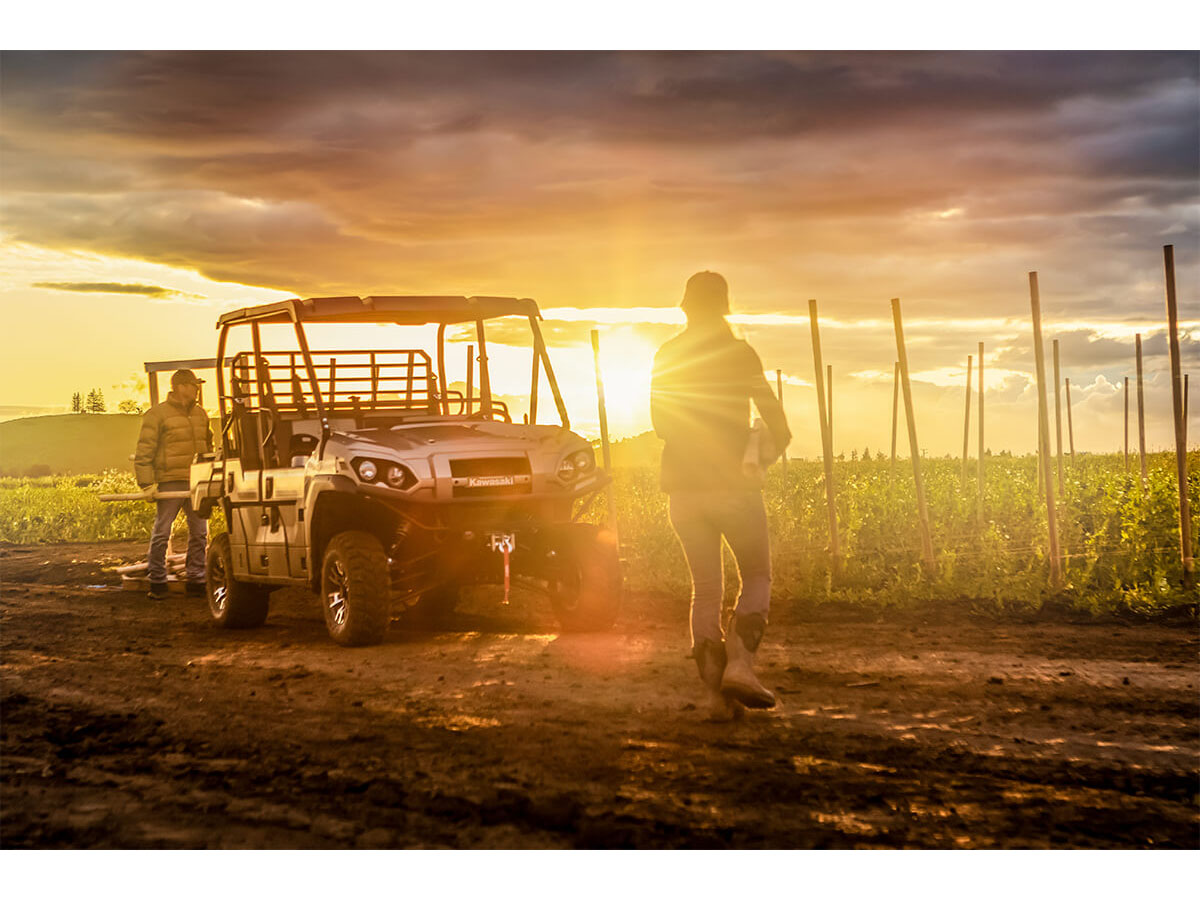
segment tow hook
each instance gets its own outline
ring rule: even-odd
[[[504,575],[504,591],[502,605],[509,606],[511,581],[510,574],[510,556],[515,547],[515,535],[511,533],[489,534],[489,548],[493,551],[497,551],[503,553]]]

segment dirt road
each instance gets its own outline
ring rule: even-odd
[[[1197,628],[1142,625],[990,624],[968,620],[861,622],[830,616],[804,622],[778,611],[761,654],[766,683],[780,691],[781,707],[729,726],[702,722],[680,601],[633,597],[616,629],[604,635],[559,636],[547,606],[528,595],[503,608],[488,591],[473,595],[443,632],[395,629],[383,646],[350,650],[329,641],[314,598],[294,591],[276,592],[266,627],[226,633],[211,627],[204,602],[177,596],[159,603],[116,589],[117,577],[103,568],[139,557],[142,546],[124,543],[0,548],[3,577],[0,674],[3,734],[0,840],[5,847],[476,847],[799,848],[902,847],[1196,847],[1200,844]]]

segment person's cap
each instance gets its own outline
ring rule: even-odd
[[[699,313],[724,316],[730,312],[729,302],[728,285],[724,277],[717,273],[706,270],[695,274],[688,280],[681,306],[687,314]]]
[[[199,385],[204,383],[204,380],[197,377],[191,369],[179,369],[171,376],[171,385],[188,384],[192,384]]]

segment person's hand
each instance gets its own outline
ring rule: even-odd
[[[153,494],[155,490],[155,485],[152,483],[148,484],[140,484],[138,485],[141,492],[148,495]]]

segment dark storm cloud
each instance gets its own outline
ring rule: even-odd
[[[36,282],[31,287],[46,289],[88,293],[111,293],[141,295],[149,297],[164,297],[176,295],[178,292],[167,288],[155,285],[115,283],[67,282]]]
[[[413,53],[21,53],[5,54],[6,107],[74,120],[82,127],[136,134],[207,140],[262,133],[284,126],[347,142],[373,123],[390,122],[390,134],[430,130],[470,130],[496,122],[518,122],[547,136],[565,128],[585,130],[592,136],[655,136],[668,140],[738,140],[757,135],[788,135],[828,128],[874,128],[880,121],[928,115],[961,119],[1050,109],[1071,97],[1127,99],[1165,82],[1196,80],[1195,53],[1078,52],[950,53],[561,53],[555,52]],[[377,120],[362,100],[381,105],[416,103],[425,115]],[[352,104],[341,112],[303,124],[304,116],[339,103]]]
[[[5,198],[0,227],[21,241],[195,266],[211,277],[314,293],[369,293],[375,290],[443,288],[448,274],[483,291],[564,293],[564,285],[585,285],[583,301],[634,302],[626,282],[665,292],[696,259],[734,259],[751,273],[743,294],[760,310],[791,304],[783,282],[811,294],[844,295],[850,282],[862,297],[919,296],[928,313],[963,312],[963,297],[998,299],[1026,268],[1066,267],[1056,295],[1062,307],[1119,310],[1122,291],[1141,275],[1129,247],[1175,241],[1182,280],[1196,272],[1197,227],[1198,60],[1197,53],[6,53],[0,62]],[[552,267],[555,279],[529,275]]]

